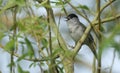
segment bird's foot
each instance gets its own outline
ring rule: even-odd
[[[71,49],[74,49],[74,46],[68,45]]]

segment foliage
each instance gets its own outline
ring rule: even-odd
[[[120,1],[110,0],[105,2],[105,4],[101,4],[101,7],[97,6],[98,5],[102,2],[97,2],[99,0],[96,0],[96,11],[92,10],[91,8],[86,5],[82,5],[80,4],[77,6],[72,5],[71,0],[63,0],[65,1],[59,0],[54,1],[46,0],[0,0],[0,43],[0,49],[3,49],[10,54],[10,62],[9,66],[10,70],[10,73],[14,73],[15,70],[18,73],[30,73],[30,72],[23,69],[19,62],[25,60],[33,62],[29,65],[30,69],[33,65],[33,67],[39,66],[41,70],[45,73],[72,73],[74,72],[73,67],[74,63],[74,59],[78,53],[82,44],[87,36],[91,29],[95,29],[93,30],[95,34],[95,36],[101,36],[96,38],[99,40],[99,49],[98,54],[100,58],[98,60],[98,64],[101,58],[102,52],[110,47],[113,47],[116,52],[117,50],[117,52],[120,57],[120,44],[119,46],[120,41],[116,41],[116,36],[120,36],[120,28],[119,19],[120,15],[118,11],[116,10],[111,11],[119,4],[112,5],[113,1],[114,2],[116,3]],[[60,33],[59,28],[60,27],[56,25],[62,24],[60,23],[61,17],[61,15],[68,14],[71,11],[67,9],[68,5],[70,6],[72,10],[83,17],[90,25],[86,28],[86,32],[80,40],[81,43],[78,43],[72,51],[68,49],[67,45],[65,41],[61,35],[63,33]],[[39,16],[37,15],[37,11],[34,10],[34,8],[44,8],[46,11],[47,16],[43,15]],[[60,8],[62,12],[63,13],[59,12],[59,14],[55,13],[54,14],[52,8]],[[2,43],[2,41],[6,41],[5,37],[9,37],[7,43]],[[59,21],[57,23],[54,19],[58,17],[59,17]],[[91,22],[91,20],[88,16],[93,17],[95,18]],[[99,68],[98,66],[98,72],[96,73],[100,73],[101,67]],[[112,21],[110,22],[115,22],[111,24],[109,23],[106,22]],[[46,71],[45,69],[44,71],[43,67],[47,67]],[[17,57],[17,61],[15,61],[15,56]],[[108,8],[108,11],[106,7],[111,7],[111,9]],[[102,28],[103,27],[104,31],[98,28]],[[107,29],[111,29],[110,31],[106,31],[104,30],[109,30]],[[43,13],[39,11],[39,14]],[[109,13],[107,15],[103,15],[107,13]],[[100,9],[102,11],[99,11],[99,7]],[[82,10],[83,12],[79,11]],[[60,16],[58,16],[56,15],[60,15]],[[114,27],[111,26],[115,25],[114,26]]]

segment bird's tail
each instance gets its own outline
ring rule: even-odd
[[[93,42],[89,44],[89,47],[93,53],[97,60],[98,58],[96,48],[97,48],[95,42]]]

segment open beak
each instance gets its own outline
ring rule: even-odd
[[[68,18],[66,17],[64,17],[66,22],[67,20],[68,22]]]

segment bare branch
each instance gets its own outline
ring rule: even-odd
[[[100,18],[101,14],[100,8],[101,6],[100,7],[101,1],[100,0],[96,0],[97,7],[96,11],[97,9],[98,16],[96,20],[98,20],[98,30],[97,31],[99,32],[101,27],[101,16]],[[98,60],[97,73],[101,73],[101,57],[102,53],[100,51],[99,53],[100,49],[99,48],[98,54]],[[101,40],[101,34],[99,33],[98,36],[99,34],[99,40],[100,38],[99,43]]]
[[[104,5],[100,8],[100,12],[101,14],[103,10],[110,5],[115,1],[117,0],[113,0],[111,1],[110,1]],[[93,20],[96,20],[98,18],[99,14],[100,13],[97,13],[95,19]]]
[[[115,16],[106,18],[101,20],[101,23],[103,23],[115,20],[120,18],[120,14],[118,14]],[[92,23],[94,24],[92,25],[97,25],[98,23],[98,21],[96,21]]]
[[[76,55],[80,49],[80,48],[82,44],[82,41],[83,43],[86,38],[91,29],[91,28],[90,24],[86,29],[83,35],[80,40],[79,40],[77,44],[73,50],[74,54],[75,57]],[[117,15],[113,17],[106,18],[102,20],[101,19],[101,23],[103,23],[115,20],[116,19],[120,18],[120,14]],[[93,20],[92,24],[93,22],[93,26],[94,26],[99,23],[98,21],[94,22]]]

